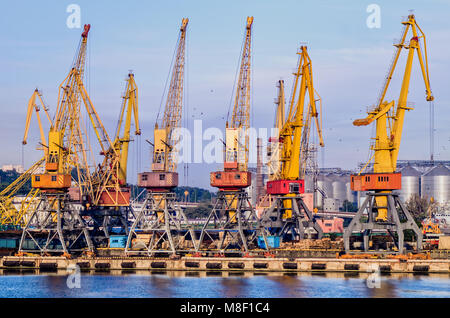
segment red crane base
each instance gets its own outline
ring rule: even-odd
[[[268,181],[267,184],[267,194],[278,195],[283,195],[291,193],[303,193],[305,192],[304,185],[304,180],[300,179],[302,180],[280,180]]]

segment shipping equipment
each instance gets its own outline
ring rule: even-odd
[[[304,239],[308,228],[315,229],[315,236],[321,238],[323,234],[320,225],[316,222],[315,218],[304,202],[302,196],[304,192],[304,180],[310,147],[309,143],[311,127],[314,119],[320,146],[324,146],[322,134],[321,112],[318,111],[321,106],[321,100],[313,87],[313,76],[311,60],[308,54],[306,46],[301,46],[298,53],[299,57],[289,106],[289,111],[286,118],[284,118],[284,81],[278,81],[279,90],[277,102],[277,109],[276,126],[281,127],[277,138],[271,138],[270,142],[274,144],[272,148],[280,153],[279,164],[274,166],[273,162],[277,162],[277,158],[272,157],[271,164],[270,178],[266,186],[267,193],[272,196],[272,205],[262,213],[261,221],[267,231],[272,235],[282,237],[286,240]],[[315,105],[319,101],[319,106]]]
[[[416,51],[425,85],[426,100],[430,102],[434,100],[430,87],[425,35],[417,24],[414,15],[409,15],[406,21],[401,22],[404,26],[402,33],[401,40],[395,45],[396,49],[394,56],[375,108],[370,109],[366,118],[353,121],[354,126],[365,126],[375,121],[376,125],[376,135],[375,142],[371,147],[373,154],[368,163],[374,158],[373,173],[361,173],[364,169],[357,175],[351,175],[351,188],[355,191],[367,191],[366,198],[360,207],[358,212],[344,232],[344,240],[346,253],[350,251],[350,238],[354,232],[362,233],[364,250],[368,251],[370,234],[374,231],[388,232],[392,237],[400,253],[404,252],[404,230],[413,230],[417,239],[417,250],[421,250],[422,242],[422,234],[409,211],[393,190],[401,189],[401,173],[396,172],[397,160],[402,134],[405,112],[412,109],[407,101],[414,54]],[[399,97],[397,102],[393,101],[389,102],[384,99],[390,83],[402,49],[407,50],[408,54]],[[413,31],[409,44],[406,39],[409,30]],[[420,43],[422,38],[423,44]],[[364,220],[360,219],[365,216]]]
[[[256,244],[258,234],[261,230],[261,226],[255,212],[250,202],[246,188],[251,185],[251,174],[248,170],[249,138],[248,131],[250,124],[251,53],[251,34],[253,17],[247,17],[245,29],[245,35],[240,66],[240,70],[231,121],[226,123],[225,142],[225,149],[223,171],[211,172],[210,177],[211,186],[219,188],[216,201],[202,229],[199,242],[199,249],[213,242],[219,237],[218,249],[222,250],[229,249],[241,249],[248,250],[250,244]]]
[[[280,140],[279,135],[281,130],[285,123],[285,99],[284,80],[279,80],[277,84],[278,91],[278,95],[275,101],[276,107],[275,112],[274,131],[274,135],[279,137],[270,137],[269,142],[267,148],[267,157],[268,177],[269,181],[275,180],[281,178],[281,155],[283,143]]]
[[[135,135],[141,135],[138,117],[138,90],[134,78],[134,74],[130,72],[127,77],[125,91],[122,97],[122,103],[117,124],[114,141],[105,152],[100,153],[105,155],[102,164],[98,166],[92,177],[94,191],[94,195],[90,202],[88,213],[94,222],[94,229],[92,237],[95,247],[107,247],[110,235],[113,228],[118,228],[124,233],[115,233],[128,235],[128,220],[131,216],[130,201],[130,188],[127,184],[127,167],[130,138],[130,133],[132,121],[132,116],[134,117],[135,131]]]
[[[23,189],[25,184],[29,183],[33,175],[43,167],[44,157],[34,164],[25,172],[0,192],[0,225],[3,227],[19,228],[25,225],[28,212],[36,202],[36,198],[39,197],[39,189],[31,188],[26,195],[22,197],[20,203],[18,201],[15,205],[13,200],[17,199],[17,195],[20,190]]]
[[[58,103],[55,115],[46,144],[48,148],[45,157],[45,172],[32,174],[32,188],[40,190],[40,196],[23,231],[19,247],[19,254],[30,252],[39,252],[43,254],[56,253],[65,255],[82,252],[93,252],[94,248],[90,236],[88,226],[83,216],[86,206],[72,200],[69,194],[69,189],[73,190],[83,202],[94,197],[94,190],[87,151],[91,151],[86,129],[81,113],[81,103],[83,103],[92,126],[105,155],[110,157],[110,163],[118,156],[114,153],[106,153],[107,148],[103,147],[104,142],[111,143],[84,86],[83,80],[86,57],[87,41],[90,25],[85,25],[73,64],[67,76],[59,87]],[[30,240],[34,243],[33,249],[26,242]]]
[[[26,217],[28,210],[36,202],[36,198],[39,197],[39,189],[35,188],[31,188],[24,196],[17,197],[18,193],[30,182],[33,174],[43,167],[44,159],[47,154],[48,147],[45,136],[40,114],[41,107],[43,109],[51,127],[52,121],[48,112],[48,109],[45,105],[41,92],[36,88],[29,100],[28,104],[25,131],[22,144],[26,145],[32,115],[35,110],[39,127],[41,140],[39,149],[44,151],[44,157],[31,166],[26,172],[21,175],[3,190],[0,193],[0,225],[14,228],[23,227],[26,222]],[[38,99],[40,103],[40,108],[37,103]],[[13,202],[20,200],[20,202]]]
[[[434,218],[434,215],[437,211],[437,203],[432,196],[430,199],[429,205],[427,209],[427,218],[425,218],[422,222],[422,232],[426,238],[427,235],[441,234],[441,231],[439,225],[439,221]]]
[[[176,203],[176,196],[173,190],[178,186],[177,158],[180,125],[182,116],[185,60],[185,47],[188,19],[184,17],[182,21],[175,53],[175,62],[171,71],[171,79],[162,121],[158,126],[158,119],[155,124],[153,150],[152,172],[138,173],[138,186],[146,188],[147,194],[141,209],[133,212],[136,216],[129,233],[125,253],[129,255],[143,253],[151,256],[156,252],[169,252],[174,254],[181,250],[196,249],[196,240],[194,230],[188,221],[183,211]]]

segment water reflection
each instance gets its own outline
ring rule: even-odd
[[[112,270],[108,272],[101,272],[93,271],[86,273],[81,273],[81,288],[69,289],[66,284],[68,272],[60,270],[54,273],[42,273],[37,270],[23,270],[5,269],[0,271],[0,297],[195,297],[222,297],[226,298],[243,297],[284,297],[288,298],[299,297],[383,297],[387,298],[404,297],[450,297],[450,274],[430,274],[426,276],[393,273],[379,277],[380,283],[379,288],[371,288],[368,284],[369,273],[358,273],[351,275],[347,273],[294,273],[287,275],[280,273],[255,273],[240,271],[235,272],[175,271],[160,272],[148,271]]]

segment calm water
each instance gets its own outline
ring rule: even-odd
[[[0,277],[0,297],[104,297],[108,298],[121,297],[220,297],[274,297],[348,297],[352,298],[359,297],[450,297],[450,275],[437,275],[417,276],[409,274],[381,276],[379,288],[368,288],[367,283],[368,274],[362,274],[350,276],[340,273],[329,273],[322,275],[301,274],[292,276],[280,274],[257,275],[246,273],[238,276],[226,273],[212,275],[205,273],[189,273],[185,272],[163,273],[138,272],[134,274],[125,274],[119,271],[106,274],[81,274],[80,281],[81,288],[75,288],[71,289],[67,287],[67,273],[44,274],[38,275],[35,271],[28,274],[5,272]]]

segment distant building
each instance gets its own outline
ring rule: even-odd
[[[24,171],[24,169],[22,165],[15,165],[9,164],[7,165],[3,165],[1,169],[1,170],[5,172],[12,171],[16,171],[18,173],[23,173]]]

